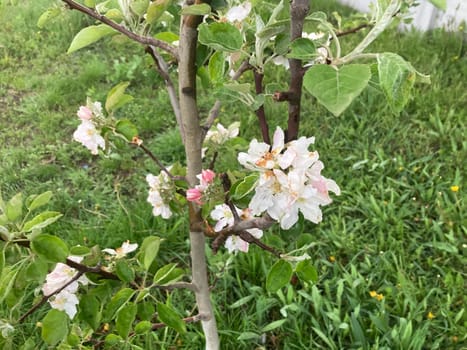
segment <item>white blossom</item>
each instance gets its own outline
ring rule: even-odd
[[[241,22],[245,20],[248,16],[251,11],[252,6],[250,2],[249,1],[245,1],[245,2],[238,6],[233,6],[233,7],[229,9],[225,16],[228,22]]]
[[[71,318],[72,320],[77,312],[77,307],[76,307],[79,303],[77,296],[73,293],[65,289],[59,293],[53,296],[48,300],[52,308],[63,311]]]
[[[210,129],[207,133],[205,138],[205,142],[210,142],[219,145],[223,144],[230,139],[238,136],[240,123],[238,122],[233,122],[227,129],[219,122],[214,129]]]
[[[335,182],[321,175],[321,170],[325,167],[319,159],[318,151],[309,151],[310,145],[314,143],[314,138],[301,137],[284,145],[284,132],[278,127],[274,135],[272,147],[255,139],[251,142],[247,153],[239,153],[238,160],[245,168],[259,172],[259,179],[256,184],[255,192],[249,204],[252,215],[260,215],[266,211],[274,219],[278,221],[283,229],[289,229],[298,221],[299,213],[303,214],[304,218],[314,223],[319,223],[322,219],[322,214],[320,206],[330,204],[332,200],[329,195],[329,191],[339,195],[341,191]]]
[[[126,256],[127,254],[132,252],[136,250],[138,246],[136,243],[132,244],[127,240],[126,242],[123,242],[122,246],[118,248],[114,249],[108,248],[103,249],[102,251],[111,255],[115,256],[116,259],[120,259]]]
[[[150,188],[147,200],[153,207],[153,216],[160,216],[165,219],[172,217],[172,212],[168,203],[169,203],[173,196],[174,190],[172,182],[168,176],[165,172],[161,172],[157,177],[151,174],[146,175],[146,180]]]
[[[214,231],[218,232],[227,227],[233,226],[235,222],[234,216],[229,206],[225,204],[217,205],[213,209],[210,214],[211,218],[217,221],[216,225],[214,227]],[[249,247],[249,243],[245,241],[236,235],[230,235],[225,241],[224,245],[227,249],[229,253],[234,253],[238,251],[247,252]],[[238,215],[242,220],[246,220],[252,217],[250,209],[239,210],[241,209],[234,207]],[[262,237],[263,231],[256,228],[245,230],[253,236],[258,239]]]
[[[79,142],[91,151],[91,153],[95,155],[98,154],[98,148],[105,149],[105,142],[104,138],[100,135],[95,126],[93,122],[89,120],[83,120],[73,135],[74,140]]]

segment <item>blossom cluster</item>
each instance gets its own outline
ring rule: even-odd
[[[147,200],[153,207],[153,216],[160,216],[165,219],[171,218],[172,214],[171,209],[169,205],[170,201],[174,198],[175,190],[173,182],[170,178],[167,173],[161,171],[158,176],[151,174],[146,175],[146,180],[150,188]]]
[[[235,224],[235,219],[231,209],[225,204],[215,205],[214,211],[213,209],[210,214],[211,218],[217,221],[214,227],[214,231],[218,232],[227,227],[231,227]],[[248,252],[249,247],[249,243],[245,241],[236,235],[230,235],[225,242],[224,246],[226,247],[229,253],[238,252],[236,251]],[[252,218],[251,211],[249,208],[241,210],[239,208],[235,207],[236,212],[240,219],[245,220]],[[262,237],[263,231],[257,228],[252,228],[245,230],[248,232],[254,237],[258,239]]]
[[[46,276],[46,281],[42,288],[42,291],[45,296],[50,296],[48,301],[52,308],[63,311],[71,318],[72,320],[77,312],[77,306],[79,303],[76,293],[78,290],[79,284],[86,285],[90,282],[85,275],[81,276],[78,279],[74,280],[78,273],[76,269],[72,268],[65,264],[61,263],[57,263],[53,271]],[[70,256],[69,259],[78,263],[84,258],[77,256]],[[56,293],[59,289],[61,291]]]
[[[200,205],[204,204],[203,203],[203,197],[208,196],[210,186],[214,181],[216,175],[214,171],[209,169],[205,170],[202,170],[202,173],[196,176],[199,180],[199,184],[194,187],[187,190],[186,197],[188,201],[194,202]]]
[[[265,212],[280,223],[281,228],[289,230],[298,220],[300,211],[304,218],[318,224],[322,219],[322,214],[320,206],[330,204],[332,200],[329,195],[330,190],[339,196],[340,190],[335,182],[321,175],[321,170],[325,167],[319,159],[318,151],[311,152],[307,149],[314,143],[314,138],[301,137],[284,145],[284,131],[278,126],[274,135],[272,146],[252,139],[247,153],[243,152],[239,153],[238,158],[239,163],[250,170],[259,172],[259,179],[256,185],[254,194],[249,206],[254,216],[260,215]]]
[[[228,140],[238,136],[240,123],[238,122],[234,122],[226,128],[219,122],[214,129],[210,129],[207,133],[204,141],[207,143],[211,143],[216,145],[220,145],[224,144]]]
[[[87,106],[80,106],[80,107],[77,113],[78,116],[81,121],[81,123],[76,130],[73,135],[73,139],[79,142],[91,151],[91,153],[95,155],[98,154],[98,148],[105,149],[105,140],[100,134],[96,126],[95,119],[98,118],[103,117],[102,106],[100,102],[94,102],[88,101]]]

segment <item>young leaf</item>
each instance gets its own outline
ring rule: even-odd
[[[143,334],[147,333],[151,330],[152,326],[152,323],[148,321],[140,321],[135,327],[135,333],[138,334]]]
[[[177,268],[175,263],[171,263],[162,267],[155,273],[153,281],[156,284],[161,285],[168,284],[175,281],[179,280],[183,275],[183,270],[179,268]]]
[[[94,25],[84,28],[75,36],[70,45],[67,52],[69,54],[80,49],[92,44],[97,41],[106,36],[111,35],[117,33],[114,29],[104,24],[99,25]]]
[[[37,22],[37,26],[42,29],[48,23],[53,19],[61,14],[61,9],[58,7],[53,7],[55,8],[50,8],[45,11],[39,18]]]
[[[135,273],[134,270],[129,267],[126,261],[120,260],[116,263],[116,271],[115,271],[117,275],[121,280],[125,282],[129,282],[133,281],[135,277]]]
[[[47,191],[45,192],[40,194],[36,196],[28,206],[28,210],[31,211],[32,211],[40,207],[45,205],[49,202],[53,195],[52,191]]]
[[[239,30],[234,26],[228,23],[215,22],[210,24],[204,23],[199,26],[199,42],[216,50],[224,51],[229,52],[234,52],[239,51],[243,43],[243,39],[241,34]]]
[[[69,254],[68,248],[64,241],[59,238],[58,237],[46,234],[40,234],[33,238],[31,242],[31,248],[39,257],[43,258],[48,261],[53,262],[64,262]]]
[[[290,47],[291,51],[287,56],[289,58],[293,58],[303,60],[310,60],[316,57],[316,49],[314,44],[312,40],[305,38],[298,38],[292,42]]]
[[[342,66],[338,69],[327,65],[317,65],[313,66],[305,73],[303,82],[305,89],[315,97],[331,112],[336,116],[340,115],[363,90],[366,87],[371,76],[371,72],[368,65],[360,64]]]
[[[187,6],[182,8],[181,14],[184,15],[200,15],[200,16],[209,14],[211,12],[211,8],[208,4],[204,3],[200,4],[198,4]]]
[[[116,320],[116,328],[118,333],[122,338],[126,339],[132,327],[132,325],[136,317],[137,308],[136,304],[130,302],[126,305],[118,312]]]
[[[115,86],[108,92],[105,104],[105,108],[110,114],[110,112],[119,108],[125,104],[133,100],[133,97],[125,93],[126,88],[129,86],[130,82],[121,82]]]
[[[106,308],[105,319],[108,321],[112,320],[120,308],[127,303],[134,294],[135,292],[133,289],[129,288],[123,288],[117,292],[106,306]]]
[[[154,260],[157,256],[159,250],[160,242],[160,238],[155,236],[150,236],[145,238],[141,246],[139,255],[138,259],[143,265],[146,271],[148,271]]]
[[[68,316],[64,312],[55,309],[51,309],[47,314],[42,321],[42,325],[41,336],[44,341],[50,346],[54,346],[65,338],[68,332]]]
[[[417,72],[410,63],[406,62],[401,56],[393,53],[385,53],[377,55],[378,69],[380,84],[383,90],[391,108],[395,113],[399,113],[402,110],[409,100],[411,91],[417,78]]]
[[[146,13],[146,22],[150,24],[154,24],[164,13],[170,5],[172,1],[170,0],[156,0],[150,3]]]
[[[53,223],[59,219],[62,215],[61,213],[53,211],[48,211],[41,213],[25,223],[22,230],[25,232],[42,229],[43,228]]]
[[[99,327],[101,314],[100,311],[100,303],[96,297],[88,294],[84,294],[86,295],[81,296],[79,306],[80,309],[79,318],[85,322],[88,323],[91,328],[95,330]]]
[[[225,72],[225,60],[223,52],[217,51],[211,57],[209,61],[208,68],[208,70],[211,82],[215,85],[221,83],[223,79]]]
[[[311,282],[316,283],[318,280],[318,274],[316,269],[313,265],[310,259],[306,259],[308,260],[303,260],[298,263],[295,269],[295,271],[300,280],[307,282]]]
[[[116,131],[120,134],[124,136],[128,141],[132,141],[133,137],[138,136],[138,131],[136,127],[132,122],[127,119],[122,119],[124,120],[119,120],[116,124]]]
[[[291,264],[289,262],[282,260],[278,260],[272,267],[269,272],[266,281],[266,289],[270,292],[275,292],[277,291],[288,283],[292,277],[293,271]]]
[[[168,326],[174,328],[177,332],[182,334],[186,332],[186,326],[184,322],[177,313],[177,312],[170,307],[162,303],[158,302],[157,307],[158,318],[164,323]]]
[[[231,188],[230,193],[233,200],[238,200],[246,196],[254,190],[257,182],[258,180],[258,175],[256,174],[252,174],[247,176],[243,179],[234,184]]]
[[[22,193],[18,193],[7,202],[6,207],[6,213],[5,213],[9,221],[14,221],[18,219],[22,214],[22,210],[23,202]]]

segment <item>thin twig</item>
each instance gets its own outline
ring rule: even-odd
[[[264,105],[262,105],[255,111],[259,122],[263,140],[266,143],[270,145],[271,143],[269,132],[269,127],[267,121],[265,112]],[[264,93],[263,86],[263,82],[264,74],[256,69],[254,72],[255,90],[257,95]]]
[[[39,308],[44,304],[45,304],[50,297],[59,293],[71,284],[79,279],[84,273],[79,271],[76,275],[61,287],[54,291],[50,294],[48,295],[44,295],[39,302],[38,302],[34,305],[23,315],[19,318],[18,323],[22,323],[25,319]]]
[[[180,106],[178,97],[175,86],[170,76],[169,72],[169,68],[166,62],[162,56],[156,49],[154,46],[148,46],[146,50],[152,57],[156,65],[156,69],[163,79],[164,79],[168,93],[170,102],[176,118],[177,123],[180,129],[181,138],[183,143],[185,143],[185,132],[183,124],[181,118]]]
[[[368,23],[365,23],[353,28],[343,31],[340,32],[336,32],[336,37],[339,37],[355,33],[365,28],[371,27],[372,25]]]
[[[98,13],[93,9],[80,4],[72,0],[61,0],[64,2],[71,8],[69,9],[77,10],[107,25],[131,39],[141,44],[145,45],[149,45],[157,47],[165,51],[174,57],[178,62],[178,49],[172,45],[171,45],[166,42],[156,39],[152,37],[148,37],[139,35],[129,30],[122,25],[118,24],[106,17]]]
[[[158,166],[161,170],[162,171],[168,175],[170,179],[175,180],[185,180],[185,178],[180,176],[176,176],[171,173],[161,162],[152,152],[152,151],[147,148],[142,142],[132,142],[132,144],[141,148]]]

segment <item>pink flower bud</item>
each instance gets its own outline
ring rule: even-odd
[[[85,106],[80,106],[78,111],[77,113],[78,117],[82,120],[90,120],[92,117],[92,110]]]
[[[202,204],[201,200],[202,196],[202,192],[197,188],[192,188],[187,190],[186,197],[188,201],[194,202],[200,205]]]
[[[214,179],[216,175],[212,170],[208,169],[206,170],[202,170],[201,177],[198,179],[200,179],[200,183],[202,186],[206,186],[211,183]]]

